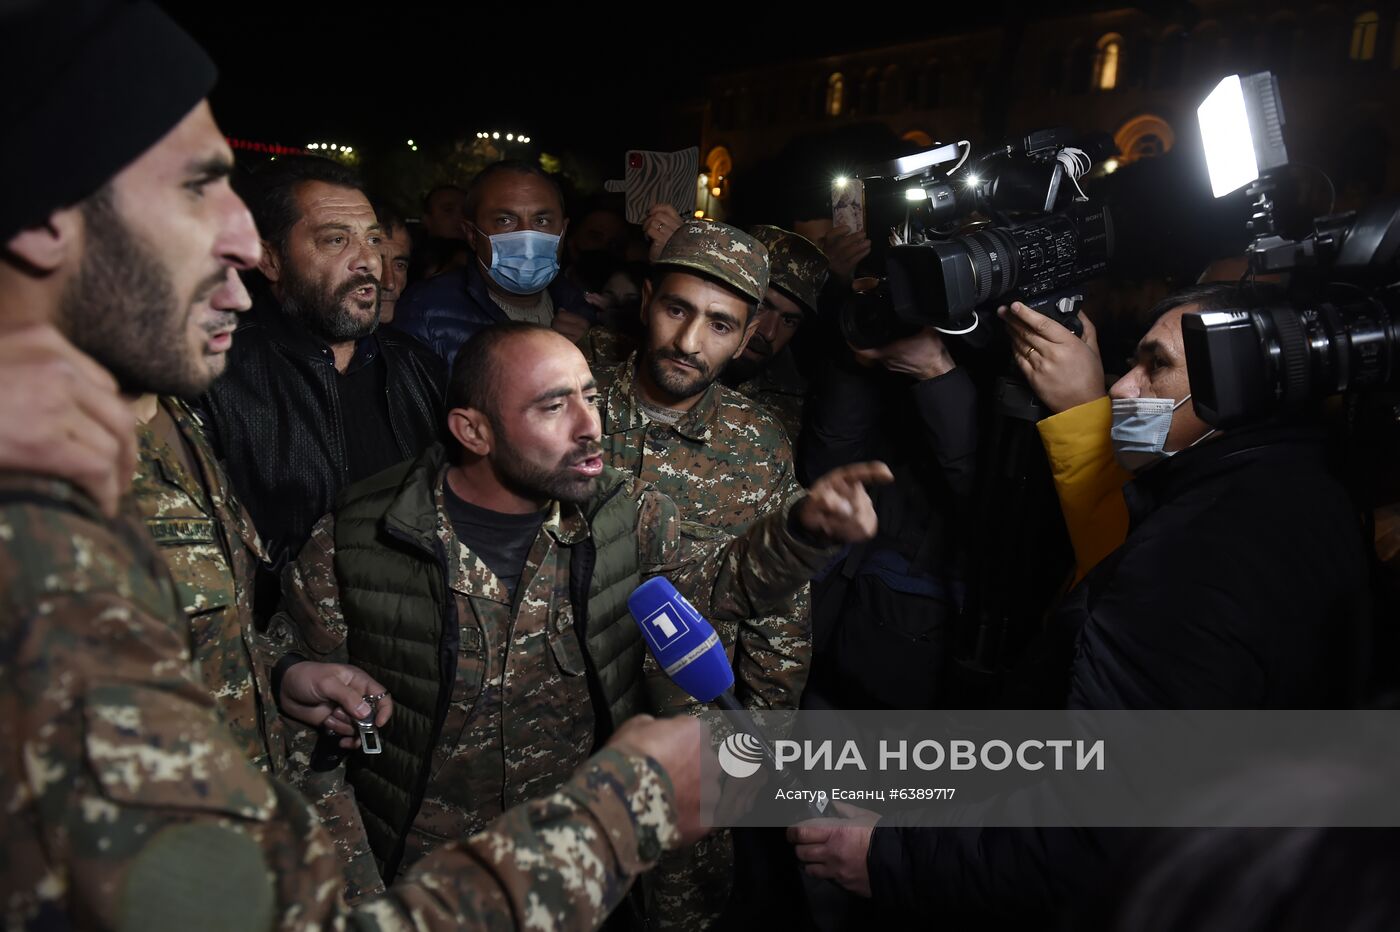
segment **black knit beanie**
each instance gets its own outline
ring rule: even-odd
[[[52,211],[84,200],[159,140],[208,94],[216,79],[215,64],[193,39],[148,0],[0,0],[0,32],[6,49],[0,57],[0,124],[5,127],[0,153],[0,245],[22,229],[41,224]]]

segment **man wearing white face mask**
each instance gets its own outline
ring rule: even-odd
[[[1302,709],[1354,707],[1368,672],[1367,574],[1360,523],[1343,486],[1328,472],[1324,431],[1301,415],[1214,433],[1193,409],[1180,321],[1187,312],[1275,304],[1279,295],[1217,283],[1180,292],[1156,307],[1131,369],[1107,394],[1092,325],[1086,321],[1084,341],[1023,305],[1002,309],[1019,367],[1038,396],[1055,414],[1039,425],[1082,569],[1082,547],[1108,548],[1054,611],[1039,673],[1020,670],[1047,702],[1073,709]],[[1137,843],[1118,830],[987,828],[928,829],[839,824],[789,830],[800,860],[912,925],[967,924],[994,915],[1026,928],[1049,927],[1046,915],[1068,904],[1091,902]]]
[[[1147,314],[1152,327],[1139,346],[1140,363],[1114,385],[1112,398],[1107,390],[1093,322],[1081,314],[1084,334],[1081,339],[1020,302],[999,310],[1012,341],[1013,358],[1030,385],[1053,415],[1037,424],[1050,463],[1076,557],[1076,583],[1123,542],[1128,532],[1128,514],[1122,491],[1136,470],[1146,468],[1189,444],[1201,443],[1214,433],[1197,416],[1188,399],[1180,323],[1181,316],[1188,311],[1223,307],[1233,299],[1235,290],[1218,284],[1184,290],[1166,300]],[[1174,349],[1177,366],[1163,365]]]
[[[578,343],[596,317],[582,290],[559,274],[560,241],[568,226],[562,195],[554,179],[534,165],[516,160],[492,164],[478,174],[467,191],[462,234],[471,245],[475,259],[464,268],[454,269],[410,286],[399,301],[394,326],[430,346],[449,366],[461,345],[479,330],[494,323],[510,320],[546,325]]]
[[[1366,585],[1360,535],[1349,497],[1326,468],[1323,431],[1298,417],[1218,433],[1198,415],[1192,402],[1180,321],[1186,313],[1275,303],[1283,297],[1276,291],[1213,283],[1181,291],[1152,310],[1150,328],[1137,347],[1132,368],[1106,393],[1091,324],[1083,341],[1020,304],[1004,312],[1020,369],[1054,415],[1039,424],[1084,578],[1060,612],[1077,616],[1078,645],[1070,702],[1091,707],[1264,707],[1305,703],[1333,704],[1363,684],[1348,681],[1344,646],[1355,633],[1357,598]]]

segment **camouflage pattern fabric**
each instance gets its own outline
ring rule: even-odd
[[[711,220],[691,220],[682,224],[670,238],[653,264],[703,273],[721,281],[748,297],[756,304],[763,299],[769,284],[769,264],[766,250],[760,242],[740,229]]]
[[[252,611],[253,573],[265,554],[248,515],[233,494],[194,414],[181,400],[167,397],[158,399],[158,416],[169,419],[188,456],[173,449],[148,424],[138,428],[139,460],[132,486],[133,502],[162,553],[176,585],[177,598],[189,619],[193,657],[204,681],[248,762],[266,772],[281,764],[280,723],[267,669],[268,647],[257,634]]]
[[[770,225],[750,227],[748,232],[767,249],[770,263],[770,286],[779,288],[811,314],[816,312],[819,297],[828,277],[829,263],[825,255],[817,245],[801,235]]]
[[[284,731],[288,736],[285,766],[277,773],[314,806],[322,828],[330,839],[341,862],[343,883],[341,892],[346,903],[355,905],[365,897],[385,892],[385,887],[367,837],[353,787],[348,784],[344,766],[323,770],[313,767],[313,756],[321,734],[318,730],[283,717]]]
[[[794,477],[791,449],[782,427],[761,408],[716,381],[673,426],[649,420],[635,393],[636,356],[620,366],[597,374],[602,394],[602,446],[606,462],[651,484],[674,501],[685,519],[725,530],[741,528],[758,517],[781,510],[784,503],[801,491]],[[796,709],[810,669],[812,646],[808,587],[804,586],[778,613],[715,625],[736,669],[736,695],[743,704],[754,709]],[[659,929],[703,929],[720,915],[732,887],[733,849],[728,833],[719,831],[694,848],[663,859],[653,889]],[[698,712],[705,708],[671,685],[672,696],[666,705]]]
[[[594,722],[581,647],[571,625],[568,546],[587,535],[587,523],[577,509],[564,510],[557,502],[532,546],[521,575],[516,606],[510,605],[508,592],[483,561],[458,540],[446,515],[441,481],[435,491],[438,536],[450,556],[448,585],[456,602],[461,641],[448,709],[433,757],[432,775],[409,835],[403,863],[407,868],[447,839],[475,832],[515,804],[555,790],[587,756],[594,738]],[[334,662],[351,662],[345,647],[346,622],[340,611],[334,571],[334,515],[321,520],[289,573],[285,607],[305,638],[306,656]]]
[[[546,568],[546,561],[562,556],[556,546],[585,531],[577,507],[557,505],[539,534],[520,584],[524,593],[512,618],[504,602],[504,588],[486,566],[455,537],[441,500],[442,474],[436,479],[436,530],[455,559],[448,562],[461,619],[475,619],[482,649],[473,657],[459,660],[453,685],[451,726],[444,726],[425,799],[413,828],[425,837],[450,824],[475,824],[520,794],[510,779],[526,780],[543,792],[560,769],[548,756],[584,754],[592,740],[594,722],[584,676],[560,687],[552,668],[583,672],[583,660],[571,625],[566,560]],[[778,503],[735,538],[702,524],[681,520],[675,503],[649,485],[631,476],[620,493],[638,508],[637,560],[644,575],[663,574],[717,625],[785,605],[795,587],[826,564],[832,550],[807,545],[789,532],[790,503]],[[294,628],[298,652],[317,659],[344,662],[349,624],[342,611],[334,571],[334,516],[319,522],[310,541],[284,576],[283,618]],[[654,711],[674,711],[691,706],[647,654],[644,670]],[[514,669],[521,682],[505,692],[495,670]],[[456,785],[441,777],[449,771],[473,783]],[[534,665],[519,662],[535,651]],[[531,632],[520,644],[514,633]]]
[[[675,503],[684,519],[734,533],[759,518],[779,511],[802,490],[795,479],[790,446],[782,426],[761,408],[716,381],[674,426],[648,420],[635,393],[636,356],[622,365],[598,374],[602,404],[602,446],[606,463],[652,485]],[[716,628],[735,662],[738,696],[745,705],[757,709],[795,709],[806,680],[811,657],[810,621],[805,586],[775,615],[732,622],[715,621]]]
[[[771,225],[750,227],[749,233],[768,249],[770,264],[770,286],[784,293],[809,314],[816,314],[820,297],[829,275],[829,261],[817,245],[799,234]],[[790,348],[786,347],[780,354],[768,360],[762,371],[736,388],[743,395],[759,403],[782,424],[791,442],[796,445],[801,432],[807,386],[797,368]]]
[[[451,558],[448,581],[464,628],[448,713],[435,750],[431,777],[413,827],[405,863],[420,855],[455,827],[484,824],[519,799],[551,791],[586,754],[594,739],[594,720],[581,647],[572,627],[568,553],[562,550],[589,532],[579,508],[555,503],[528,555],[514,609],[506,602],[506,590],[485,563],[457,538],[447,517],[441,491],[445,473],[439,474],[434,488],[436,532]],[[644,483],[631,478],[623,491],[639,508],[638,561],[644,573],[663,573],[711,617],[730,620],[782,602],[797,584],[821,566],[826,550],[797,542],[786,529],[788,510],[779,506],[737,541],[700,525],[679,520],[674,504]],[[342,611],[334,568],[335,530],[334,515],[323,518],[285,576],[282,619],[293,628],[297,653],[322,661],[347,662],[348,622]],[[650,659],[648,690],[658,711],[681,709],[675,689]]]
[[[602,370],[615,366],[623,362],[638,349],[638,340],[630,335],[605,326],[595,325],[588,330],[583,341],[579,347],[595,375]]]
[[[184,443],[184,456],[147,424],[138,428],[139,458],[131,496],[165,559],[190,626],[191,648],[196,666],[222,717],[250,764],[263,771],[281,775],[306,771],[307,754],[297,758],[297,749],[314,747],[316,731],[279,715],[271,685],[271,672],[284,648],[256,628],[252,604],[255,566],[267,559],[249,514],[237,499],[202,430],[198,415],[178,398],[158,398],[158,418],[168,418],[175,442]],[[346,862],[348,901],[383,889],[350,788],[344,782],[298,786],[312,800]]]
[[[801,434],[807,390],[807,384],[798,371],[789,347],[785,347],[756,376],[734,387],[737,392],[759,405],[781,424],[790,442],[796,444]]]
[[[70,927],[153,929],[220,927],[235,929],[297,928],[430,929],[594,929],[663,850],[678,843],[671,783],[654,761],[609,751],[596,755],[555,793],[510,810],[473,839],[462,839],[425,858],[391,892],[349,911],[341,898],[342,864],[311,806],[292,789],[249,764],[193,667],[188,626],[176,589],[138,514],[130,509],[117,522],[103,519],[89,500],[66,483],[0,474],[0,684],[0,790],[8,802],[3,839],[4,927],[11,929]]]

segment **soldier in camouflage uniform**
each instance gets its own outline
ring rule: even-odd
[[[595,325],[588,330],[579,346],[595,373],[620,364],[632,355],[637,349],[637,341],[631,334],[603,325]]]
[[[344,928],[347,923],[387,929],[519,926],[595,927],[663,848],[697,836],[693,815],[678,824],[678,805],[699,793],[684,769],[673,782],[651,751],[675,765],[700,747],[667,724],[627,723],[613,747],[587,762],[557,794],[510,811],[478,838],[464,839],[426,859],[405,885],[349,914],[341,897],[342,864],[308,802],[247,760],[252,724],[233,732],[193,663],[187,603],[129,498],[115,519],[103,518],[92,499],[68,481],[0,471],[0,724],[0,792],[8,802],[0,854],[6,869],[0,891],[5,928]],[[20,134],[4,155],[13,191],[0,201],[0,331],[37,319],[57,321],[132,394],[196,394],[221,370],[228,314],[208,297],[239,268],[255,263],[259,244],[250,215],[226,183],[233,159],[202,98],[213,81],[213,63],[150,3],[29,4],[0,15],[0,30],[12,41],[1,114]],[[52,166],[48,144],[76,154]]]
[[[624,600],[645,575],[664,573],[712,619],[736,619],[782,602],[820,566],[829,550],[794,536],[839,484],[815,489],[811,498],[773,510],[736,539],[677,519],[675,504],[643,482],[605,467],[598,449],[597,387],[580,351],[548,328],[506,323],[482,331],[458,353],[449,392],[449,428],[463,450],[453,463],[441,446],[349,489],[284,575],[284,610],[274,622],[294,629],[302,656],[356,664],[387,685],[396,697],[396,715],[383,731],[384,756],[353,756],[347,765],[375,852],[386,878],[411,865],[440,838],[470,831],[530,794],[551,791],[625,714],[672,701],[674,689],[652,663],[646,679],[641,638]],[[464,524],[464,511],[522,542],[514,563],[495,553],[497,543]],[[505,438],[531,430],[540,450],[510,449]],[[534,471],[514,465],[528,459],[554,468]]]
[[[0,763],[0,787],[12,801],[3,842],[5,926],[15,929],[81,926],[168,929],[234,924],[235,928],[318,927],[345,920],[343,863],[311,805],[290,788],[248,765],[191,663],[187,625],[175,587],[137,517],[109,523],[69,485],[8,474],[0,482],[0,618],[7,641],[0,738],[10,750]],[[562,928],[594,929],[663,849],[680,843],[669,778],[657,761],[624,750],[606,750],[587,761],[555,792],[515,807],[478,835],[425,857],[388,895],[360,904],[356,922],[385,929],[513,928],[530,921]]]
[[[156,413],[138,428],[139,460],[132,486],[133,500],[170,570],[182,608],[190,622],[193,659],[244,757],[261,772],[277,772],[285,762],[285,737],[270,683],[270,646],[259,636],[252,617],[251,586],[255,564],[266,556],[245,511],[228,488],[224,473],[203,436],[196,414],[177,397],[151,397]]]
[[[768,257],[762,245],[738,229],[711,221],[688,221],[670,238],[655,265],[671,272],[644,289],[644,312],[650,346],[619,366],[597,373],[602,395],[602,445],[608,464],[651,484],[675,501],[685,519],[723,530],[739,530],[757,518],[779,509],[801,490],[794,477],[790,445],[780,424],[760,407],[715,381],[755,327],[753,307],[768,289]],[[717,627],[736,664],[738,697],[752,708],[795,709],[804,683],[811,645],[805,609],[795,609],[789,617],[754,619]],[[719,319],[697,307],[688,326],[672,327],[666,322],[685,312],[683,288],[709,283],[712,297],[728,299]],[[688,391],[681,398],[659,383],[673,381],[668,364]],[[708,360],[700,341],[717,348]]]
[[[777,420],[756,403],[715,381],[756,332],[759,304],[769,291],[769,255],[761,242],[736,228],[712,221],[684,222],[665,244],[654,264],[657,270],[642,292],[646,346],[619,366],[597,372],[602,391],[603,449],[609,464],[651,484],[674,501],[686,519],[731,532],[779,509],[799,491],[788,438]],[[743,704],[756,709],[797,709],[810,665],[812,648],[807,586],[777,612],[762,617],[715,625],[736,669],[736,695]],[[702,929],[717,918],[729,896],[733,867],[732,841],[728,832],[718,832],[662,865],[655,887],[661,928]],[[698,707],[677,691],[670,705]]]
[[[770,284],[760,308],[758,326],[740,358],[730,367],[723,378],[726,384],[761,405],[781,422],[791,442],[796,444],[801,431],[807,386],[797,367],[789,343],[801,325],[804,314],[816,315],[819,297],[828,279],[828,261],[818,246],[802,236],[774,226],[753,226],[748,232],[768,249],[770,261]]]
[[[193,660],[222,718],[247,761],[259,770],[289,778],[315,803],[323,823],[346,861],[346,898],[352,901],[383,888],[351,793],[340,781],[303,779],[307,759],[296,754],[298,747],[313,747],[318,722],[299,723],[280,717],[273,689],[273,669],[285,646],[276,644],[256,627],[252,606],[254,567],[267,559],[248,512],[239,503],[199,424],[198,416],[179,398],[149,396],[134,402],[133,408],[151,416],[138,426],[139,459],[132,485],[132,503],[142,516],[171,573],[182,608],[189,620]]]

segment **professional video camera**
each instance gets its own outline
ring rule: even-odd
[[[1289,163],[1282,133],[1285,121],[1277,83],[1270,72],[1224,78],[1197,110],[1214,195],[1221,198],[1247,184],[1246,194],[1254,200],[1254,214],[1248,228],[1255,235],[1247,250],[1250,275],[1288,271],[1291,306],[1205,312],[1183,317],[1184,342],[1195,409],[1212,425],[1226,428],[1270,415],[1283,408],[1347,390],[1392,385],[1400,378],[1400,289],[1400,264],[1400,199],[1387,199],[1355,212],[1316,218],[1308,235],[1290,240],[1278,232],[1273,196],[1280,171]]]
[[[985,154],[969,167],[967,142],[941,146],[856,173],[855,179],[837,179],[837,201],[860,203],[863,214],[856,222],[866,229],[883,262],[882,277],[858,279],[856,292],[838,314],[843,338],[858,348],[879,347],[930,325],[951,334],[970,333],[980,320],[977,308],[1008,300],[1021,299],[1078,333],[1077,305],[1063,291],[1104,271],[1113,250],[1112,220],[1104,207],[1087,200],[1077,182],[1093,164],[1066,129],[1040,131]],[[853,197],[841,197],[842,190],[856,186]],[[983,218],[975,223],[964,222],[974,214]]]

